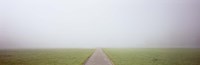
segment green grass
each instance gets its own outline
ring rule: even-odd
[[[95,49],[25,49],[27,50],[23,49],[19,49],[17,50],[0,50],[0,65],[82,65],[90,55],[91,55],[94,50]]]
[[[200,49],[188,49],[184,48],[180,49],[181,48],[177,49],[179,48],[169,49],[158,48],[156,49],[157,48],[152,49],[154,48],[148,48],[144,49],[146,48],[141,49],[137,48],[138,49],[131,48],[127,49],[129,48],[120,49],[114,48],[116,49],[112,48],[106,48],[108,49],[104,49],[105,53],[108,55],[115,65],[200,65]]]

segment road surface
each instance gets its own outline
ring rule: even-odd
[[[106,55],[101,48],[97,48],[91,57],[86,61],[85,65],[112,65],[111,61],[109,59]]]

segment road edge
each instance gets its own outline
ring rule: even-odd
[[[102,48],[102,50],[111,63],[113,65],[115,65],[109,55],[105,52],[104,48]]]
[[[86,58],[82,64],[83,65],[85,65],[88,61],[90,58],[94,53],[97,49],[95,49],[97,48],[93,49],[92,53]]]

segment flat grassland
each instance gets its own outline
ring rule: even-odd
[[[159,48],[135,48],[137,49],[132,48],[128,48],[124,49],[120,48],[108,48],[104,49],[104,51],[109,57],[112,61],[113,61],[114,65],[200,65],[200,49],[195,49],[179,48],[173,48],[169,49]]]
[[[92,53],[95,50],[93,49],[20,49],[16,50],[0,50],[0,65],[82,65],[86,60]]]

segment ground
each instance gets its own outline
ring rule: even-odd
[[[107,48],[103,49],[97,48],[96,50],[94,49],[25,49],[5,50],[0,50],[0,65],[200,65],[200,51],[199,49],[191,48],[146,48]]]
[[[153,48],[139,48],[141,49],[128,48],[124,49],[120,48],[116,49],[118,48],[113,49],[115,48],[110,49],[106,48],[108,49],[104,49],[104,50],[108,56],[109,56],[112,61],[113,61],[114,65],[200,65],[200,51],[199,49],[195,49],[179,48],[180,49],[175,48],[171,49],[155,48],[151,49]]]
[[[23,49],[19,49],[17,50],[0,50],[0,65],[80,65],[84,64],[85,60],[87,60],[89,56],[93,53],[94,49],[25,49],[27,50]]]

